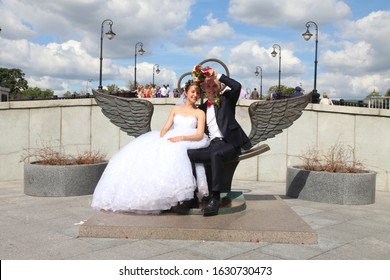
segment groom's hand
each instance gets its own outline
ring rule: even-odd
[[[212,78],[210,79],[215,79],[217,78],[217,74],[215,70],[209,67],[206,68],[201,71],[205,74],[206,78],[207,76],[206,80]]]

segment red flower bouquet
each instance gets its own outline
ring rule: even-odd
[[[193,70],[191,74],[192,77],[195,82],[200,86],[204,81],[209,74],[208,69],[211,69],[208,66],[203,68],[201,65],[196,65]]]

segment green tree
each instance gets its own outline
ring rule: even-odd
[[[293,94],[295,92],[295,88],[290,87],[285,89],[284,88],[283,93],[284,95],[288,95],[288,96]]]
[[[81,95],[82,94],[76,91],[73,91],[72,97],[80,97]]]
[[[27,99],[46,99],[53,98],[54,92],[54,91],[49,89],[43,90],[37,87],[33,87],[35,88],[29,88],[19,93],[20,98]]]
[[[18,99],[21,91],[28,89],[28,82],[24,78],[25,75],[21,69],[14,68],[10,69],[6,68],[0,68],[0,86],[5,87],[10,89],[10,100]]]
[[[113,84],[111,85],[107,85],[107,88],[108,92],[113,93],[117,92],[118,90],[119,92],[119,87],[117,85]]]
[[[284,86],[286,85],[281,85],[280,88],[282,96],[288,96],[294,93],[295,92],[295,88]],[[270,87],[268,91],[268,94],[272,94],[273,92],[277,92],[278,90],[278,85],[276,85],[271,87]]]
[[[69,90],[67,92],[63,94],[63,97],[68,98],[69,98],[73,95],[72,94]]]

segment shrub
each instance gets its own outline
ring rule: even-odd
[[[321,154],[318,150],[314,148],[310,148],[303,154],[298,157],[304,162],[302,166],[305,170],[320,171],[338,173],[363,173],[367,172],[362,163],[354,157],[354,149],[350,148],[345,148],[342,144],[337,143],[329,148],[326,154]]]
[[[105,161],[105,154],[103,154],[99,151],[89,151],[77,154],[78,155],[68,155],[61,151],[56,150],[50,146],[45,145],[41,148],[33,149],[25,149],[25,153],[22,154],[20,162],[28,162],[33,161],[38,164],[45,165],[70,165],[91,164],[100,163]]]

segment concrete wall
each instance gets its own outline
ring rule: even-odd
[[[317,147],[325,151],[331,146],[338,142],[354,149],[356,158],[362,162],[369,169],[378,173],[377,178],[377,190],[390,191],[389,177],[390,163],[389,157],[390,145],[390,110],[355,107],[328,106],[313,104],[309,104],[302,115],[291,127],[275,137],[265,141],[272,149],[259,157],[246,160],[240,163],[235,174],[235,179],[262,181],[284,182],[286,177],[286,166],[300,164],[299,156],[309,148]],[[103,114],[93,99],[74,99],[70,100],[61,100],[6,102],[0,102],[0,181],[17,180],[23,180],[23,164],[20,159],[26,149],[42,147],[45,143],[55,147],[60,147],[67,153],[73,154],[91,149],[104,152],[109,158],[123,146],[133,139],[110,122]],[[149,99],[156,105],[152,121],[152,129],[157,131],[161,129],[172,107],[178,99]],[[248,111],[251,100],[240,100],[237,110],[237,118],[245,131],[249,134],[251,127]]]

